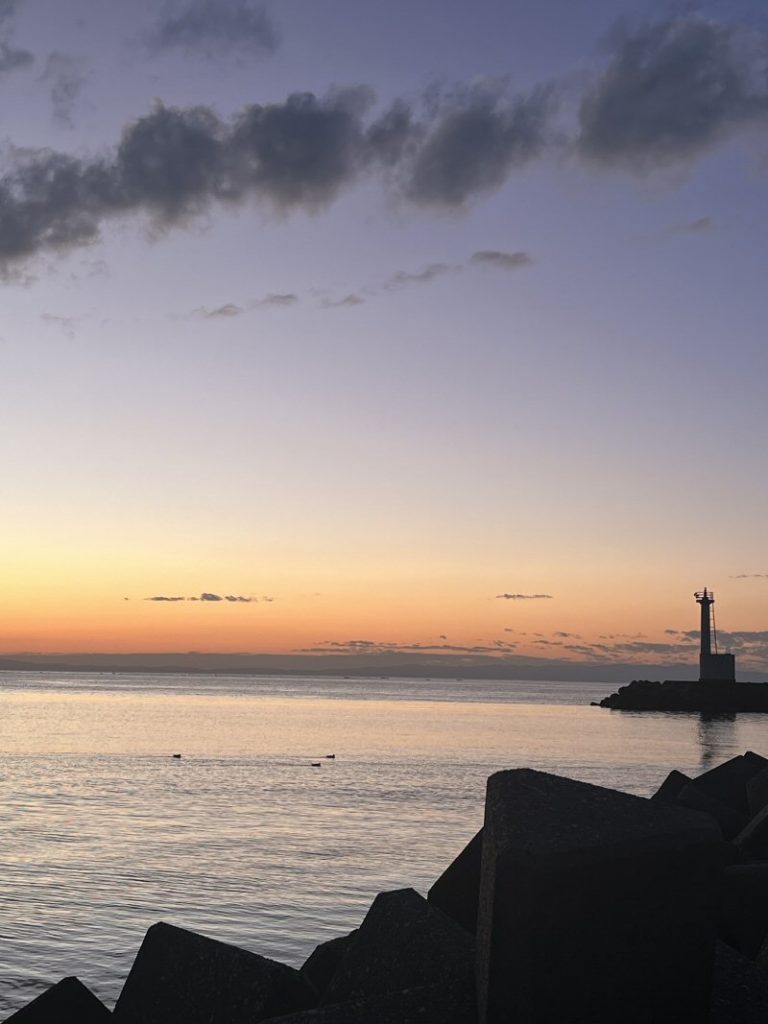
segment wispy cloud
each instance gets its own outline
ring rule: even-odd
[[[35,57],[30,51],[16,46],[13,41],[15,30],[14,20],[19,6],[19,0],[1,0],[0,5],[0,76],[29,67],[34,63]]]
[[[519,593],[505,593],[496,595],[497,599],[500,599],[516,601],[539,600],[546,599],[553,599],[553,595],[542,593],[527,594]]]
[[[730,579],[736,579],[740,580],[747,579],[768,579],[768,573],[752,573],[750,574],[741,574],[729,576]]]
[[[713,221],[710,216],[706,216],[690,221],[669,225],[666,230],[666,234],[680,235],[701,234],[707,232],[713,228]]]
[[[512,271],[529,266],[534,262],[528,253],[522,251],[514,252],[509,252],[494,250],[481,250],[473,253],[470,259],[472,263],[482,266],[488,266],[507,271]]]
[[[87,80],[87,62],[82,58],[62,53],[54,50],[48,57],[40,81],[48,85],[54,118],[62,125],[72,127],[73,121],[72,115],[77,100]]]
[[[251,304],[252,308],[257,309],[273,307],[289,307],[299,303],[299,296],[294,293],[269,293],[261,298],[254,300]]]
[[[429,283],[438,277],[459,271],[461,267],[444,263],[433,263],[416,272],[405,271],[401,270],[394,273],[385,281],[383,286],[385,290],[399,289],[409,285],[417,285]]]
[[[224,53],[239,52],[251,55],[270,54],[279,46],[279,35],[274,24],[263,7],[248,0],[187,0],[187,2],[165,3],[160,16],[145,38],[147,45],[154,50],[180,49],[192,54],[210,57]]]
[[[198,317],[205,319],[230,318],[238,317],[244,313],[244,309],[240,306],[234,303],[225,303],[223,305],[209,309],[205,307],[200,307],[193,311],[192,315]]]
[[[349,308],[361,305],[367,300],[360,295],[355,293],[351,293],[340,299],[335,299],[325,298],[321,300],[321,305],[325,308],[340,308],[347,307]]]

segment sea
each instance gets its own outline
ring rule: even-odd
[[[611,711],[589,705],[616,688],[606,683],[44,672],[0,672],[0,1020],[64,976],[75,974],[112,1007],[147,928],[160,919],[299,967],[317,944],[357,927],[377,892],[410,886],[423,894],[482,825],[486,779],[499,769],[528,767],[649,796],[673,767],[694,775],[748,748],[768,754],[768,721],[755,714],[727,717]]]

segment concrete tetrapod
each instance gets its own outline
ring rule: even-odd
[[[477,935],[477,981],[480,1024],[588,1024],[680,1024],[706,1021],[709,1007],[717,889],[726,853],[717,824],[704,814],[531,770],[520,769],[496,773],[488,779]]]

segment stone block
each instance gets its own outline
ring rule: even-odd
[[[672,770],[651,799],[673,804],[710,814],[718,823],[725,839],[729,840],[735,837],[744,825],[743,813],[737,811],[701,790],[694,782],[681,772]]]
[[[734,809],[742,816],[742,824],[746,824],[750,816],[747,793],[747,785],[750,779],[768,766],[768,760],[748,750],[744,755],[737,756],[700,775],[693,780],[697,788],[707,795]]]
[[[333,1004],[317,1009],[275,1019],[269,1024],[476,1024],[477,1018],[474,985],[466,984],[441,984],[420,987],[366,999]]]
[[[684,1021],[705,1021],[709,1004],[716,904],[725,851],[717,824],[701,813],[522,768],[498,773],[488,779],[477,937],[478,1016],[481,1024],[561,1024],[566,1021],[594,1024],[680,1024]]]
[[[676,770],[672,770],[667,776],[659,788],[651,797],[652,800],[659,800],[674,803],[678,794],[684,787],[692,782],[690,778],[684,774]]]
[[[109,1011],[93,993],[75,977],[66,977],[48,989],[10,1017],[6,1019],[5,1024],[104,1024],[112,1019],[112,1015]]]
[[[709,1024],[764,1024],[768,1018],[768,973],[753,962],[723,943],[717,943]]]
[[[688,783],[678,792],[675,802],[680,806],[691,810],[698,811],[708,814],[717,822],[725,839],[730,841],[739,833],[743,825],[743,819],[742,814],[725,804],[701,791],[694,783]]]
[[[744,955],[753,960],[757,956],[768,934],[768,863],[732,865],[726,868],[723,875],[722,893],[718,923],[718,931],[721,938]]]
[[[480,830],[430,888],[427,897],[429,902],[445,913],[471,934],[476,932],[482,850],[482,830]]]
[[[319,996],[323,995],[357,933],[356,929],[346,935],[340,936],[318,945],[300,968],[300,972],[312,985]]]
[[[321,1004],[367,999],[388,993],[430,984],[470,981],[473,977],[474,945],[472,936],[411,888],[379,894],[374,901],[324,995]]]
[[[750,815],[752,817],[759,813],[764,807],[768,806],[768,768],[764,768],[747,781],[747,797]]]
[[[757,860],[768,860],[768,806],[766,806],[752,818],[734,839],[734,844],[742,858]]]
[[[311,1007],[318,1001],[312,988],[299,972],[285,965],[244,950],[165,923],[161,922],[148,929],[114,1010],[114,1020],[120,1024],[253,1024],[267,1018]]]

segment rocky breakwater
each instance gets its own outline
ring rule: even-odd
[[[744,712],[768,713],[768,683],[738,683],[731,681],[709,681],[701,682],[668,680],[663,682],[647,680],[635,680],[594,705],[618,710],[643,711],[725,713]]]
[[[164,922],[150,926],[112,1013],[76,978],[65,978],[6,1020],[11,1024],[258,1024],[578,1024],[749,1024],[768,1021],[768,760],[749,752],[693,779],[674,770],[649,800],[526,768],[500,772],[488,779],[484,826],[432,886],[426,899],[410,888],[378,894],[357,930],[319,945],[299,970]]]

